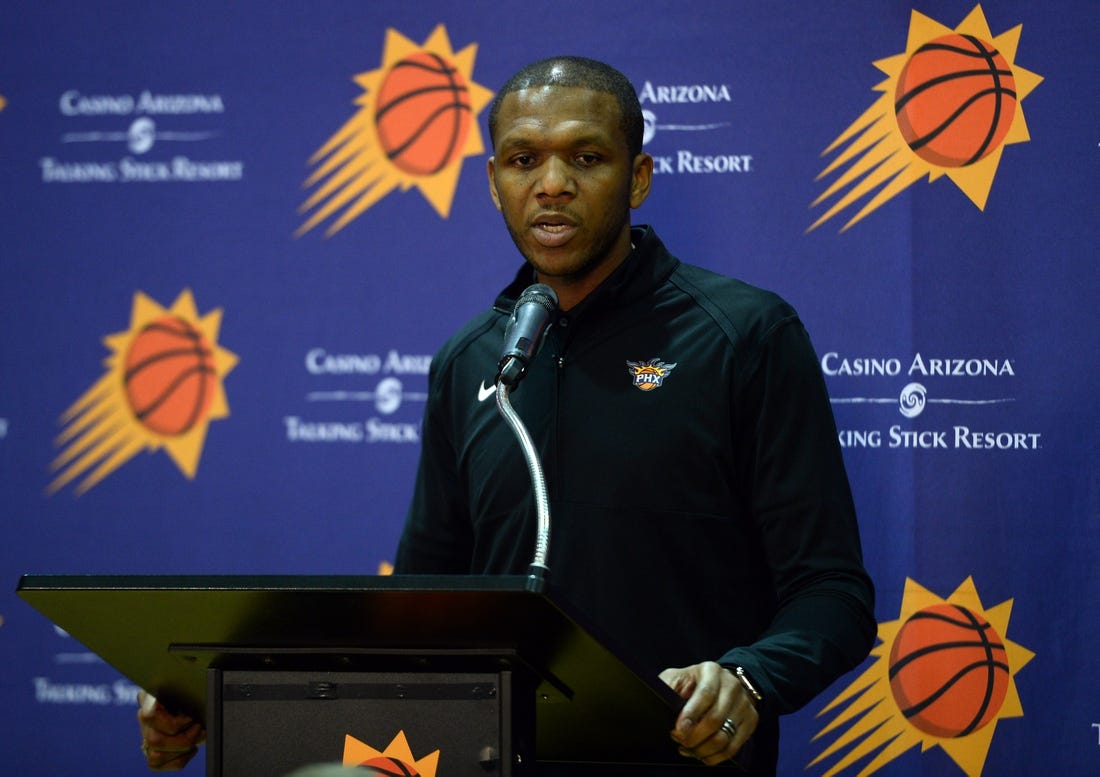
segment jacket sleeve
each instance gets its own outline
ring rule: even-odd
[[[766,712],[781,714],[796,711],[867,656],[876,635],[873,586],[863,564],[855,511],[825,383],[808,335],[798,318],[790,316],[766,333],[737,381],[735,406],[747,432],[739,444],[742,474],[777,598],[777,612],[768,629],[753,645],[732,649],[718,661],[727,666],[742,665],[764,693]]]
[[[395,559],[395,574],[467,574],[470,570],[473,543],[471,521],[466,493],[457,469],[457,456],[454,434],[455,417],[446,406],[447,397],[453,394],[445,385],[446,371],[437,357],[433,362],[429,378],[429,393],[422,424],[422,445],[413,495]]]

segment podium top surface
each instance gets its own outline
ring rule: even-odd
[[[25,575],[18,584],[18,595],[136,684],[202,719],[206,709],[206,677],[208,668],[288,669],[378,671],[408,668],[443,672],[483,662],[529,668],[539,678],[536,693],[537,756],[540,760],[683,763],[668,735],[682,701],[656,677],[642,677],[624,652],[611,649],[608,639],[549,587],[545,592],[528,591],[524,576],[447,576]]]

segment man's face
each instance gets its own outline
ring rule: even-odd
[[[581,88],[552,86],[527,89],[506,95],[501,104],[496,124],[494,155],[488,162],[491,194],[518,249],[539,273],[540,280],[552,284],[583,284],[587,293],[613,270],[630,252],[630,209],[640,206],[648,193],[653,164],[646,153],[631,159],[620,121],[619,105],[612,95]]]

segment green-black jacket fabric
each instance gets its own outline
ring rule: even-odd
[[[510,399],[539,450],[550,497],[551,529],[549,565],[552,584],[645,673],[711,660],[743,666],[765,696],[761,724],[741,762],[754,774],[774,773],[778,744],[778,715],[796,710],[865,658],[874,640],[873,587],[863,567],[855,512],[822,373],[809,338],[795,311],[775,294],[676,260],[649,227],[634,227],[632,254],[603,284],[569,312],[556,311],[541,351]],[[521,292],[534,280],[526,266],[490,309],[472,319],[441,348],[431,366],[419,476],[395,564],[397,573],[524,574],[534,551],[536,515],[529,474],[518,443],[491,396],[506,323]]]

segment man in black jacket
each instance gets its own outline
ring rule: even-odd
[[[770,293],[678,261],[649,227],[631,227],[630,214],[649,194],[654,162],[642,149],[642,115],[635,92],[623,74],[597,61],[564,56],[532,64],[513,76],[494,99],[488,120],[494,154],[488,164],[491,195],[526,263],[493,306],[450,339],[433,360],[415,493],[397,555],[396,573],[520,574],[528,570],[536,520],[526,469],[491,397],[505,324],[522,289],[537,281],[551,286],[560,300],[542,351],[512,398],[531,432],[546,470],[554,528],[549,564],[556,589],[686,700],[670,734],[684,756],[712,766],[734,758],[751,774],[774,774],[778,752],[778,715],[798,709],[867,655],[875,635],[872,585],[862,565],[857,523],[826,390],[811,343],[793,308]],[[149,711],[142,720],[150,762],[180,763],[169,747],[188,748],[190,734],[158,729],[161,711]]]
[[[600,62],[556,57],[520,70],[496,96],[488,119],[494,154],[488,165],[491,195],[526,263],[494,305],[451,338],[433,360],[418,482],[397,558],[397,572],[497,574],[525,572],[534,545],[535,510],[522,458],[489,397],[506,322],[522,289],[537,281],[552,286],[560,301],[542,350],[512,397],[538,446],[546,473],[554,526],[549,564],[556,587],[687,700],[672,734],[684,753],[710,765],[728,760],[752,738],[751,772],[775,771],[779,715],[799,708],[866,656],[875,635],[872,586],[863,568],[854,511],[826,390],[809,338],[793,310],[775,295],[677,261],[649,227],[631,227],[630,210],[645,201],[652,179],[652,158],[641,150],[642,115],[628,79]]]

